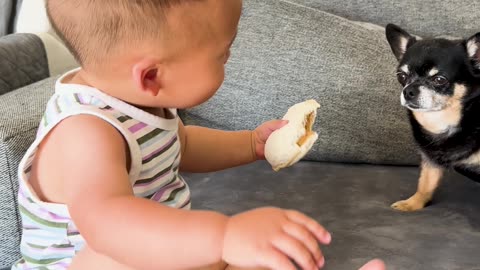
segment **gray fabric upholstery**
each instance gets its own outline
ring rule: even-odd
[[[0,266],[6,266],[11,264],[15,260],[19,258],[20,224],[16,203],[16,198],[18,187],[18,181],[17,172],[18,164],[29,146],[33,142],[37,128],[44,111],[46,102],[53,92],[54,79],[49,79],[29,86],[0,96]]]
[[[397,63],[387,43],[383,29],[370,29],[333,15],[280,0],[247,0],[231,59],[227,66],[226,81],[215,97],[205,104],[181,113],[187,124],[195,124],[226,129],[252,129],[265,120],[282,117],[289,107],[295,103],[312,98],[316,99],[321,104],[315,128],[319,133],[319,140],[306,158],[310,160],[388,164],[416,164],[418,160],[405,111],[400,105],[401,88],[394,77]]]
[[[39,37],[33,34],[12,34],[0,38],[0,95],[10,91],[30,84],[39,81],[48,77],[49,73],[48,61],[43,43]]]
[[[301,162],[286,170],[276,173],[264,162],[259,162],[250,166],[210,174],[194,175],[184,175],[192,190],[192,205],[194,209],[206,209],[215,210],[228,214],[232,214],[262,206],[273,206],[299,210],[308,214],[325,226],[332,233],[333,239],[331,245],[322,248],[326,257],[326,270],[356,270],[365,262],[376,257],[385,259],[388,270],[467,270],[479,269],[480,261],[478,256],[480,216],[480,185],[456,174],[448,174],[430,206],[417,213],[400,213],[389,208],[390,204],[413,194],[417,185],[418,169],[406,167],[363,166]]]
[[[446,1],[428,0],[405,0],[401,1],[381,0],[348,0],[342,1],[320,0],[289,0],[292,2],[302,4],[349,19],[373,23],[384,26],[389,23],[395,23],[410,31],[415,32],[420,35],[428,36],[435,35],[470,36],[480,31],[478,23],[478,19],[480,12],[480,1],[450,0]]]

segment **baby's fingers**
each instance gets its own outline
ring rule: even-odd
[[[278,236],[272,243],[278,250],[282,252],[297,263],[303,270],[314,270],[318,269],[317,263],[308,249],[305,245],[296,239],[286,234]]]
[[[299,224],[304,226],[317,238],[319,242],[326,245],[330,243],[331,241],[331,236],[329,232],[322,226],[319,223],[303,214],[297,211],[291,210],[287,211],[286,210],[287,216],[291,221]]]
[[[324,259],[319,246],[316,238],[306,227],[301,225],[297,223],[290,222],[285,225],[283,229],[286,233],[295,238],[302,243],[308,248],[314,259],[318,267],[323,267]]]
[[[376,259],[369,262],[358,270],[385,270],[386,268],[385,264],[382,260]]]
[[[288,257],[278,250],[272,247],[265,255],[261,257],[261,265],[269,269],[282,270],[296,270],[296,268],[293,264]]]

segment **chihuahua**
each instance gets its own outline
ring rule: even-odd
[[[454,39],[440,38],[422,39],[411,35],[396,25],[390,24],[386,26],[386,37],[393,53],[399,62],[396,76],[403,89],[401,93],[401,103],[407,110],[414,138],[419,148],[422,160],[418,187],[416,193],[408,199],[394,203],[392,207],[397,210],[404,211],[413,211],[421,209],[430,201],[446,169],[453,169],[475,181],[480,181],[480,32],[467,39]]]

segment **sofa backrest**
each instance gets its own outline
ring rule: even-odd
[[[426,36],[444,35],[457,36],[470,36],[480,31],[480,26],[478,20],[480,13],[480,1],[449,0],[445,1],[429,0],[404,0],[400,1],[392,0],[346,0],[342,1],[320,0],[290,0],[290,2],[294,2],[337,15],[348,19],[373,23],[384,26],[389,23],[395,23],[410,31],[415,32],[419,35]]]
[[[49,71],[48,60],[44,44],[39,36],[32,34],[12,34],[6,36],[0,37],[0,96],[6,93],[47,78],[50,74]]]

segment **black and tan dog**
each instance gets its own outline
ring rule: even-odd
[[[386,28],[386,36],[394,54],[399,61],[397,74],[398,80],[403,87],[401,95],[401,104],[407,108],[414,137],[422,155],[422,163],[417,192],[407,200],[397,202],[392,205],[394,209],[405,211],[414,211],[422,208],[431,200],[435,190],[438,186],[445,169],[452,168],[476,181],[480,181],[480,33],[468,39],[456,40],[440,38],[428,39],[420,39],[409,34],[398,26],[390,24]]]

